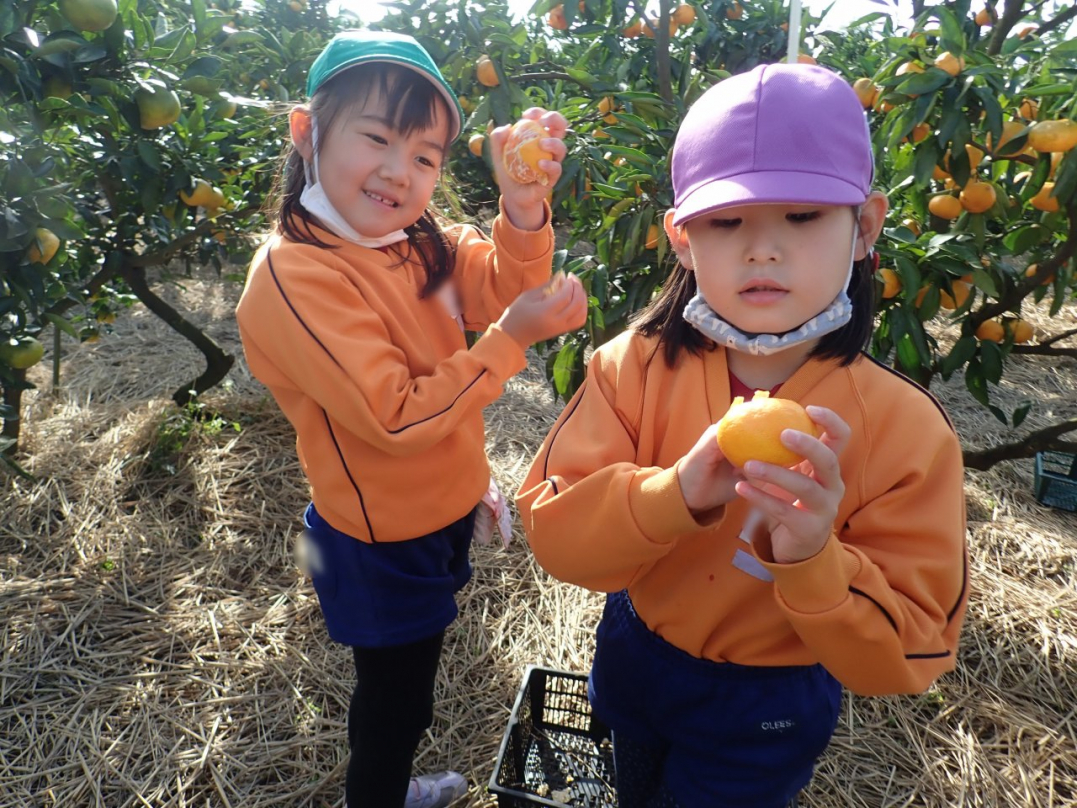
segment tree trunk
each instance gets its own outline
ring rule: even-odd
[[[21,399],[25,386],[26,370],[14,369],[8,369],[16,381],[12,384],[3,386],[3,403],[12,414],[4,418],[2,431],[0,431],[0,436],[12,442],[2,451],[9,456],[14,456],[17,450],[21,431]]]
[[[132,291],[147,308],[195,346],[206,358],[206,370],[194,380],[183,385],[173,393],[173,400],[180,406],[185,406],[207,390],[219,383],[227,374],[234,362],[234,357],[223,350],[216,343],[151,290],[146,279],[144,269],[129,266],[124,268],[123,275]]]

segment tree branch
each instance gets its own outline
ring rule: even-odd
[[[205,218],[193,228],[159,250],[135,256],[131,256],[127,259],[130,266],[143,268],[166,264],[180,251],[211,232],[235,221],[241,220],[258,211],[260,207],[251,205],[237,211],[221,215],[213,219]]]
[[[1077,3],[1065,11],[1061,12],[1058,16],[1038,27],[1035,33],[1040,36],[1049,31],[1054,30],[1077,16]]]
[[[1072,204],[1067,210],[1069,227],[1067,235],[1054,256],[1040,263],[1034,275],[1025,278],[1017,283],[1007,291],[996,301],[985,305],[969,314],[968,319],[971,333],[984,321],[1013,309],[1030,292],[1043,283],[1067,262],[1077,251],[1077,204]]]
[[[181,386],[173,394],[173,399],[179,406],[184,406],[221,381],[234,363],[234,357],[223,350],[210,338],[151,290],[145,276],[145,270],[133,264],[127,264],[121,272],[132,291],[147,308],[195,346],[206,358],[206,370],[194,380]]]
[[[1030,457],[1041,451],[1059,451],[1077,453],[1077,442],[1058,440],[1059,436],[1077,430],[1077,418],[1072,418],[1049,426],[1028,434],[1021,440],[981,450],[964,450],[963,455],[965,467],[979,470],[987,470],[999,462]]]
[[[1015,25],[1019,22],[1026,12],[1023,10],[1024,0],[1005,0],[1003,11],[993,28],[987,51],[989,55],[996,56],[1000,53],[1006,38]]]
[[[656,66],[659,90],[660,96],[668,103],[672,104],[673,100],[671,72],[671,64],[669,48],[671,39],[669,29],[671,0],[660,0],[660,11],[655,34]]]

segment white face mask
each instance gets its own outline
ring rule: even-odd
[[[687,304],[682,315],[685,320],[703,334],[726,348],[756,355],[770,355],[811,340],[815,340],[844,326],[850,321],[853,312],[852,303],[848,295],[848,289],[855,263],[856,228],[854,228],[849,269],[841,292],[825,310],[794,329],[780,334],[749,334],[739,330],[718,315],[698,292]]]
[[[316,217],[329,230],[340,238],[358,245],[376,249],[408,239],[407,234],[401,229],[380,237],[367,237],[356,231],[332,205],[318,179],[318,136],[316,119],[311,116],[313,165],[304,161],[305,186],[300,197],[300,202],[308,213]]]

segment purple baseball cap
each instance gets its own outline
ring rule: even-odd
[[[695,217],[726,207],[748,204],[797,204],[862,205],[871,191],[873,160],[869,131],[863,107],[850,85],[831,70],[811,65],[768,64],[724,80],[707,90],[689,109],[676,137],[672,158],[675,215],[672,223],[678,226]]]

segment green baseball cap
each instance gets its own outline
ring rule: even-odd
[[[455,140],[462,130],[463,112],[456,96],[442,75],[427,51],[411,36],[391,32],[362,30],[337,33],[315,60],[309,72],[307,84],[307,97],[312,97],[317,89],[329,79],[346,69],[365,63],[382,62],[397,64],[420,73],[431,81],[444,98],[453,116],[451,131],[451,140]]]

